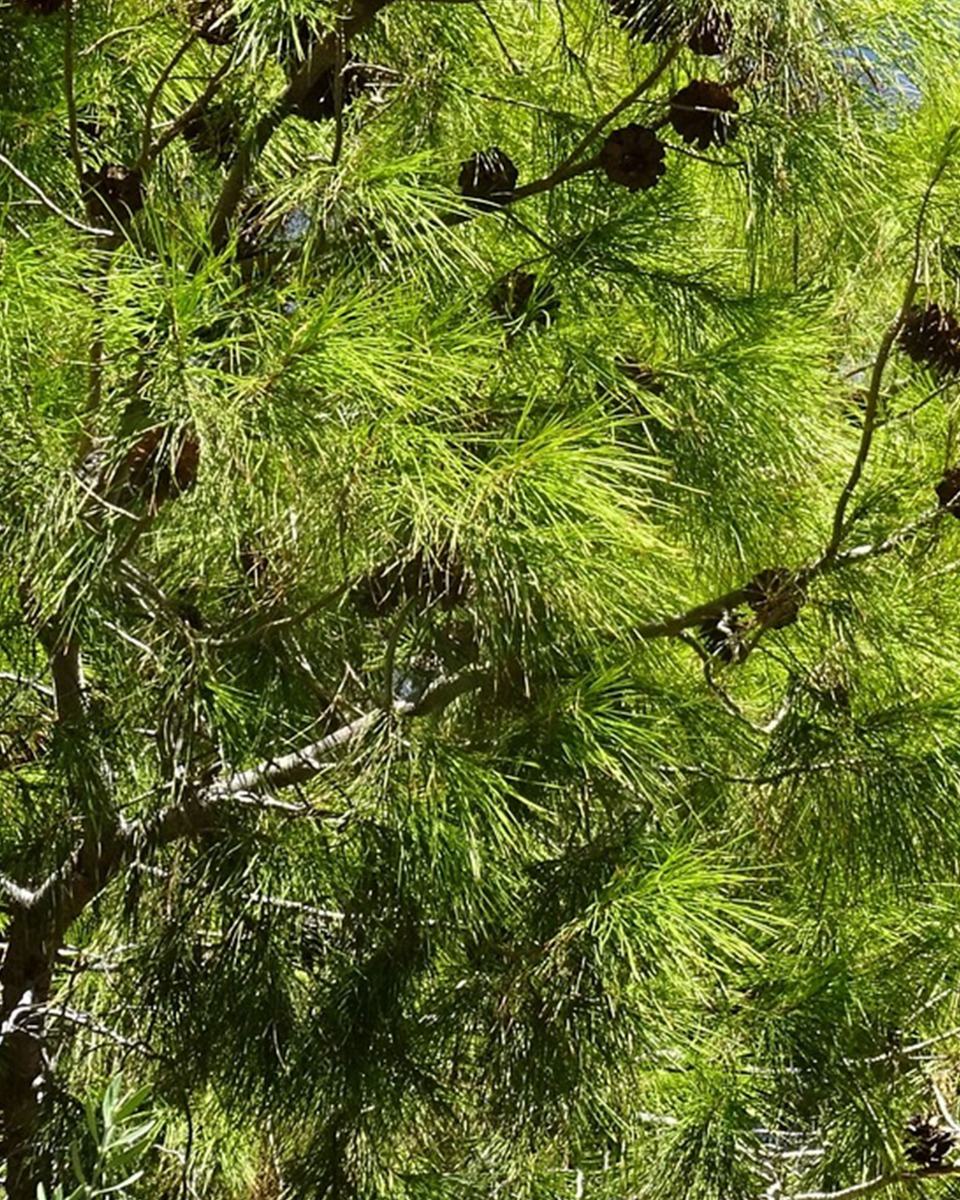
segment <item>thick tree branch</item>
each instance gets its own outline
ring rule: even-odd
[[[398,716],[414,717],[440,710],[458,697],[480,686],[486,677],[482,671],[469,671],[457,676],[442,677],[434,682],[417,701],[395,701],[389,710],[378,709],[364,714],[308,746],[277,759],[271,759],[249,770],[236,773],[212,786],[207,794],[211,802],[234,795],[266,792],[307,782],[329,765],[327,756],[379,724],[389,712]]]
[[[73,162],[79,185],[83,187],[84,175],[84,166],[79,147],[78,127],[74,80],[74,0],[67,0],[65,19],[64,48],[64,85],[68,114],[68,133],[70,154]]]

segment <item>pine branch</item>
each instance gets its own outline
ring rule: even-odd
[[[153,121],[156,107],[163,89],[173,71],[184,56],[198,40],[199,34],[198,30],[194,30],[178,48],[166,66],[161,72],[147,100],[145,109],[141,151],[136,167],[142,170],[148,165],[151,157],[151,142]]]
[[[909,1183],[921,1180],[955,1175],[960,1173],[960,1166],[944,1165],[945,1166],[923,1168],[916,1170],[907,1170],[879,1176],[836,1191],[793,1193],[782,1200],[847,1200],[854,1197],[864,1196],[899,1183]]]
[[[918,533],[940,521],[951,510],[941,507],[929,511],[879,542],[860,545],[828,558],[826,553],[797,572],[796,582],[802,589],[821,575],[833,572],[866,560],[887,554],[901,547]],[[704,621],[745,604],[751,594],[744,586],[670,617],[640,625],[636,630],[637,636],[643,639],[681,636],[686,630],[699,625]]]
[[[204,112],[219,89],[225,77],[233,65],[233,58],[229,56],[210,79],[204,90],[188,108],[181,113],[157,140],[147,153],[144,165],[152,163],[167,146],[178,137],[193,120]]]
[[[36,195],[41,202],[48,210],[61,218],[71,227],[83,233],[99,237],[112,237],[115,231],[88,225],[72,216],[61,208],[34,182],[1,153],[0,164],[7,168],[20,182]]]
[[[328,766],[328,755],[361,736],[381,722],[388,713],[400,716],[415,717],[439,710],[460,696],[479,687],[486,677],[482,671],[467,671],[460,675],[436,679],[418,701],[394,701],[390,709],[377,709],[366,713],[308,746],[277,759],[270,759],[247,771],[238,772],[208,789],[209,800],[213,802],[232,795],[258,793],[301,784],[313,778]]]
[[[947,133],[940,160],[926,188],[915,225],[913,254],[909,278],[897,316],[883,336],[873,366],[866,402],[860,445],[849,477],[841,493],[835,510],[831,536],[824,557],[828,559],[836,555],[845,531],[845,519],[848,506],[861,477],[870,451],[878,413],[879,399],[884,372],[895,342],[908,316],[921,280],[920,269],[923,229],[932,195],[948,164],[958,129],[954,127]]]
[[[366,27],[391,0],[356,0],[338,28],[312,45],[303,63],[272,110],[266,114],[240,148],[227,176],[213,212],[210,230],[211,242],[216,252],[222,250],[227,241],[230,224],[238,208],[244,187],[260,155],[285,117],[301,103],[327,70],[335,67],[338,56],[356,34]]]

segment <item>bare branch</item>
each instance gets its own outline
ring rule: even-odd
[[[908,1183],[926,1179],[955,1175],[960,1173],[960,1166],[945,1165],[914,1170],[902,1171],[876,1177],[836,1191],[795,1193],[784,1198],[784,1200],[840,1200],[867,1195],[898,1183]]]
[[[0,680],[15,683],[21,688],[33,690],[46,700],[51,702],[55,699],[53,689],[32,678],[26,678],[15,672],[5,671],[0,671]]]
[[[167,65],[161,72],[148,98],[145,110],[141,153],[136,166],[141,170],[148,165],[151,155],[151,142],[153,119],[159,98],[165,85],[176,66],[197,41],[200,33],[195,29],[179,47]]]
[[[81,232],[94,236],[103,237],[113,237],[115,231],[91,226],[80,221],[63,210],[35,183],[2,154],[0,154],[0,164],[6,167],[16,178],[33,192],[47,209],[64,220],[67,224]]]

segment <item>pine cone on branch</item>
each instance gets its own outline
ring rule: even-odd
[[[126,226],[143,207],[144,202],[142,174],[137,168],[129,169],[119,164],[106,163],[97,170],[88,170],[84,176],[84,200],[91,219],[102,225]]]
[[[735,133],[736,125],[733,115],[739,110],[739,104],[726,87],[711,80],[693,80],[673,96],[670,101],[669,120],[675,130],[687,144],[696,142],[700,150],[705,150],[712,145],[724,146]]]
[[[600,152],[600,166],[610,180],[626,187],[631,191],[645,190],[655,185],[666,170],[664,162],[665,147],[656,136],[653,130],[634,122],[624,127],[614,131],[606,139]]]
[[[956,518],[960,519],[960,465],[945,469],[941,482],[936,486],[935,491],[941,507],[950,511]]]
[[[906,1157],[912,1162],[923,1168],[934,1168],[942,1166],[944,1158],[955,1147],[956,1141],[955,1135],[935,1122],[934,1118],[913,1114],[906,1125],[906,1137],[908,1144],[905,1150]]]
[[[795,574],[787,567],[774,567],[762,570],[755,575],[745,587],[747,594],[747,603],[754,612],[760,625],[775,630],[797,622],[799,611],[807,598],[797,582]]]
[[[720,615],[706,619],[698,626],[698,632],[709,654],[724,663],[737,663],[744,660],[748,651],[744,636],[748,625],[736,611],[724,610]]]
[[[229,45],[237,34],[237,21],[230,11],[232,6],[231,0],[190,0],[189,9],[190,24],[199,37],[210,45],[221,46]]]
[[[952,313],[931,302],[925,308],[913,307],[907,315],[900,331],[898,341],[900,349],[914,361],[925,364],[941,374],[948,375],[960,373],[960,324]]]
[[[515,165],[499,147],[493,147],[485,151],[479,151],[461,164],[458,179],[458,187],[461,195],[477,202],[478,207],[500,207],[510,202],[518,177],[518,171]]]

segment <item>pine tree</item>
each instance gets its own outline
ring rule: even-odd
[[[960,91],[955,0],[735,0],[721,6],[654,0],[343,0],[201,0],[145,7],[120,0],[19,0],[0,14],[0,533],[0,1151],[7,1200],[112,1195],[225,1199],[494,1197],[794,1200],[954,1190],[960,1050],[960,803],[958,525],[960,510]]]

